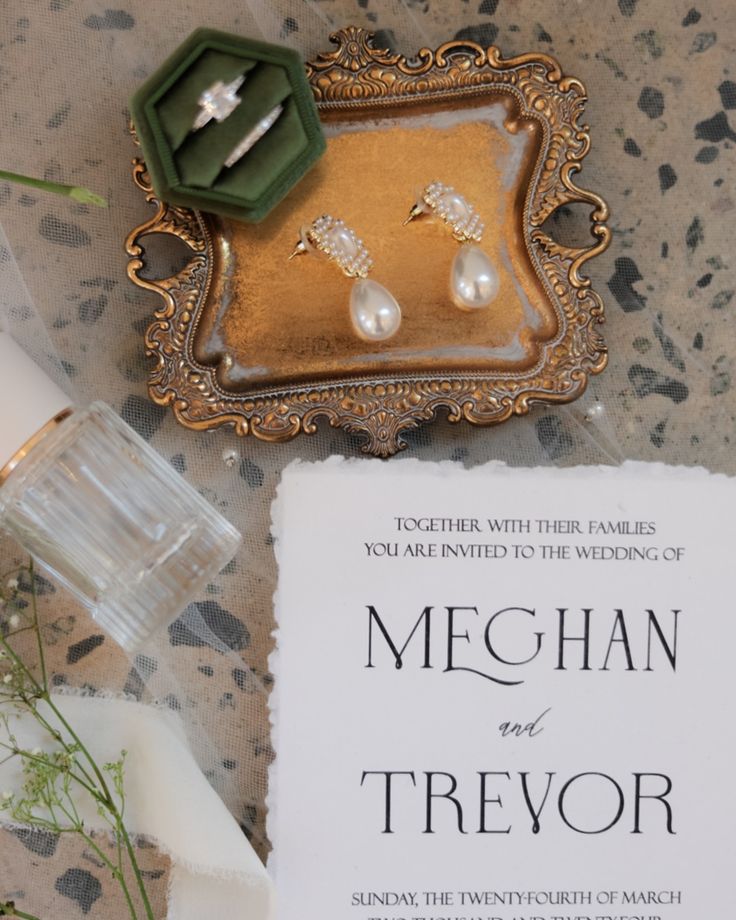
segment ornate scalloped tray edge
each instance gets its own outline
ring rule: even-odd
[[[604,320],[603,303],[582,270],[587,261],[605,250],[610,242],[607,205],[599,195],[578,186],[573,180],[590,148],[588,127],[580,121],[587,95],[579,80],[563,75],[555,59],[540,53],[503,59],[498,49],[460,41],[448,42],[435,50],[421,49],[414,60],[373,47],[371,34],[353,27],[329,36],[336,47],[306,66],[319,108],[347,110],[387,101],[402,105],[429,95],[452,99],[500,86],[516,103],[522,117],[534,118],[546,127],[528,191],[525,239],[528,253],[559,318],[559,335],[543,346],[541,360],[527,372],[516,374],[399,376],[301,387],[252,396],[226,391],[217,382],[216,368],[196,362],[192,341],[213,273],[212,223],[209,216],[157,200],[141,158],[134,160],[134,180],[157,211],[153,217],[133,230],[126,241],[129,277],[136,285],[160,295],[163,302],[145,336],[146,352],[156,360],[148,384],[153,402],[171,407],[180,423],[195,430],[230,425],[238,433],[275,443],[317,431],[317,419],[326,418],[333,427],[365,435],[364,452],[386,458],[405,447],[404,433],[446,411],[450,421],[489,426],[526,413],[534,403],[566,403],[582,395],[590,375],[603,371],[608,355],[598,327]],[[144,251],[140,239],[155,232],[177,236],[193,254],[185,267],[173,277],[155,281],[142,277]],[[589,204],[593,243],[587,247],[562,246],[543,231],[542,225],[558,208],[571,203]]]

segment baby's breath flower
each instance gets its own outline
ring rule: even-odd
[[[155,919],[123,817],[126,799],[123,778],[124,751],[117,761],[98,767],[73,728],[67,723],[49,691],[41,630],[38,619],[33,565],[21,569],[23,588],[32,595],[30,604],[13,601],[22,580],[0,573],[0,593],[5,606],[0,625],[0,703],[0,760],[18,757],[22,780],[18,791],[0,791],[0,812],[19,824],[59,832],[74,831],[92,848],[122,887],[130,907],[131,920],[142,920],[143,914],[136,910],[128,888],[129,865],[148,920]],[[99,847],[77,813],[75,799],[78,795],[88,798],[110,828],[117,843],[117,859],[109,858],[105,849]],[[41,745],[26,750],[13,733],[14,722],[34,716],[44,732],[40,737]],[[20,636],[19,623],[34,631],[39,659],[31,665],[24,660],[23,649],[14,646]],[[19,912],[0,898],[0,916],[18,915],[38,920],[31,915]],[[110,774],[107,782],[101,777],[103,768]],[[39,712],[41,700],[46,708]]]

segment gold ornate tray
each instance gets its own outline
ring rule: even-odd
[[[603,303],[582,272],[585,262],[605,250],[610,241],[605,201],[572,181],[590,147],[588,127],[579,123],[587,96],[580,81],[562,74],[556,61],[541,53],[503,59],[497,48],[455,41],[408,58],[373,47],[371,34],[352,27],[330,36],[337,49],[319,55],[307,70],[328,136],[328,151],[320,163],[261,225],[237,224],[157,201],[141,159],[134,160],[134,178],[157,213],[127,238],[128,275],[137,285],[160,294],[163,303],[146,335],[146,348],[156,361],[148,386],[153,401],[171,406],[180,423],[199,430],[230,424],[240,434],[276,442],[315,432],[318,419],[366,436],[365,451],[386,458],[405,446],[402,434],[445,410],[450,420],[488,426],[527,412],[534,403],[569,402],[583,393],[589,374],[601,372],[606,364],[606,349],[597,326],[603,322]],[[400,332],[386,343],[368,345],[351,334],[347,305],[350,283],[332,264],[308,260],[286,264],[301,225],[326,212],[340,216],[367,241],[376,265],[372,276],[393,291],[405,314]],[[419,188],[436,178],[455,187],[477,206],[487,226],[483,244],[501,273],[501,293],[483,316],[461,313],[449,303],[448,276],[457,243],[430,221],[400,226]],[[185,243],[191,256],[183,270],[164,280],[145,279],[142,239],[151,234],[170,234]],[[561,245],[548,234],[546,223],[558,208],[573,203],[590,204],[593,243],[585,248]]]

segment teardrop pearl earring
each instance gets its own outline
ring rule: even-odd
[[[434,181],[425,187],[403,224],[428,213],[434,213],[451,228],[455,239],[463,244],[454,257],[450,278],[450,294],[455,305],[462,310],[471,311],[487,307],[499,292],[499,276],[490,259],[480,247],[473,244],[481,241],[484,225],[474,207],[450,186]]]
[[[401,310],[395,298],[383,285],[366,277],[374,264],[364,244],[344,222],[329,215],[323,215],[309,225],[301,228],[299,241],[289,259],[301,254],[318,251],[337,263],[346,276],[357,279],[351,289],[349,305],[350,317],[354,331],[361,339],[374,342],[387,340],[397,332],[401,323]]]

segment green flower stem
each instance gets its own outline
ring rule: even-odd
[[[117,857],[117,864],[120,880],[124,879],[124,875],[123,854],[120,834],[116,834],[115,838]],[[127,883],[124,889],[129,905],[129,910],[132,906],[132,902],[130,899],[130,894],[127,888]]]
[[[123,820],[125,801],[123,781],[124,750],[119,761],[103,768],[111,774],[111,783],[119,799],[118,803],[105,775],[52,698],[49,686],[38,614],[34,569],[32,564],[16,571],[27,573],[30,579],[30,627],[21,627],[6,635],[0,628],[0,648],[15,677],[12,694],[0,691],[0,704],[10,703],[29,712],[60,748],[57,754],[40,756],[20,748],[10,729],[6,716],[0,716],[7,733],[7,743],[0,741],[0,746],[32,766],[43,783],[37,790],[35,799],[26,800],[20,813],[25,823],[57,833],[78,833],[97,855],[121,886],[132,920],[139,918],[125,872],[124,857],[128,860],[139,892],[147,920],[155,920],[133,845]],[[98,846],[80,818],[71,791],[72,782],[85,790],[97,804],[101,815],[111,827],[116,843],[117,864]],[[40,673],[39,679],[17,653],[9,640],[29,628],[35,629]],[[12,902],[0,903],[0,916],[14,916],[36,920],[40,919],[17,910]],[[48,810],[49,820],[34,812],[39,805]],[[6,600],[2,588],[10,572],[0,578],[0,600]],[[57,773],[43,775],[43,767],[52,767]],[[59,822],[59,815],[68,823],[66,827]]]
[[[48,683],[43,645],[38,617],[37,596],[35,588],[35,566],[32,558],[29,564],[29,575],[32,589],[31,592],[32,626],[35,630],[36,634],[38,652],[41,671],[42,685],[45,692],[48,692]]]
[[[13,902],[0,902],[0,916],[9,916],[21,918],[21,920],[41,920],[37,916],[27,913],[16,908]]]
[[[34,178],[4,170],[0,170],[0,179],[28,186],[38,190],[54,193],[71,199],[83,204],[89,204],[104,208],[108,208],[108,202],[102,197],[83,187],[67,185]]]
[[[149,900],[131,841],[103,774],[82,741],[50,698],[50,694],[46,693],[44,700],[78,747],[80,752],[90,765],[104,796],[104,803],[116,821],[117,831],[122,837],[143,903],[148,920],[156,920]]]
[[[108,868],[121,887],[132,918],[136,918],[137,914],[127,882],[125,878],[122,865],[120,863],[116,866],[106,855],[98,845],[94,841],[90,834],[85,831],[81,822],[77,816],[78,823],[74,827],[85,841],[93,850]],[[63,809],[65,813],[71,819],[65,809]],[[119,834],[118,837],[118,850],[119,848]]]

